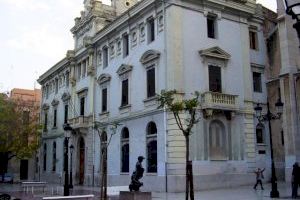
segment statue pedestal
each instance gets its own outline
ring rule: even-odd
[[[151,192],[132,192],[124,191],[120,191],[119,200],[152,200],[152,197]]]

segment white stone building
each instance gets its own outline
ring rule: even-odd
[[[64,58],[38,78],[43,90],[42,109],[42,116],[45,127],[42,138],[43,143],[41,148],[40,169],[41,177],[45,180],[56,182],[63,182],[63,143],[64,137],[63,124],[68,121],[75,130],[69,141],[75,146],[72,164],[74,184],[95,185],[100,183],[100,139],[96,131],[92,128],[95,121],[102,122],[116,122],[121,123],[108,148],[108,182],[110,186],[121,185],[128,185],[138,156],[145,156],[144,190],[159,191],[184,191],[185,175],[185,155],[184,138],[179,131],[171,114],[162,109],[157,109],[158,105],[156,96],[162,89],[169,90],[176,89],[182,98],[190,98],[193,91],[201,92],[201,120],[194,128],[190,146],[193,163],[195,189],[230,186],[251,183],[255,178],[252,172],[256,167],[265,167],[270,170],[267,127],[257,139],[255,132],[259,128],[252,109],[256,102],[266,103],[266,90],[264,77],[266,54],[263,32],[263,20],[262,7],[253,0],[163,0],[145,0],[138,2],[134,0],[112,0],[112,6],[105,5],[96,0],[84,0],[85,8],[80,17],[75,19],[75,26],[71,29],[75,41],[74,50],[69,50]]]

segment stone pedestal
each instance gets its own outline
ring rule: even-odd
[[[151,200],[152,198],[151,192],[132,192],[124,191],[120,191],[120,193],[119,200]]]

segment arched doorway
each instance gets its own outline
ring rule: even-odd
[[[83,185],[84,181],[84,171],[85,155],[85,143],[83,138],[81,137],[79,140],[79,184],[82,185]]]

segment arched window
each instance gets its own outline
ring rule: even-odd
[[[124,127],[121,132],[121,172],[126,173],[130,172],[129,171],[129,131],[127,127]]]
[[[215,120],[211,122],[209,129],[209,155],[211,160],[223,160],[227,159],[227,138],[224,125],[221,121]]]
[[[147,126],[147,164],[147,172],[152,173],[156,173],[157,171],[157,131],[156,124],[153,122],[149,122]]]
[[[47,147],[46,143],[44,143],[43,156],[43,170],[46,171],[47,161]]]
[[[52,157],[52,171],[56,171],[56,142],[53,142]]]
[[[263,124],[259,123],[256,127],[256,141],[258,144],[262,144],[265,143],[264,134],[264,128]]]

